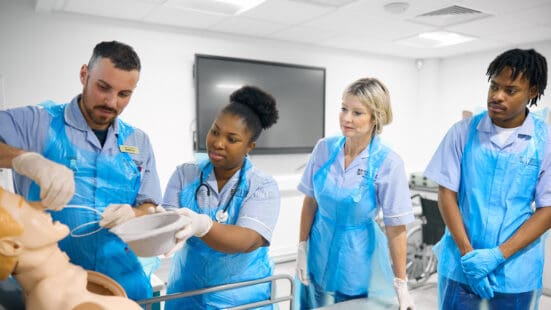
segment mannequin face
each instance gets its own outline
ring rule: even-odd
[[[0,206],[4,208],[19,224],[23,226],[23,234],[13,238],[18,241],[24,249],[36,249],[53,244],[57,246],[57,242],[67,236],[69,232],[68,227],[58,222],[53,222],[50,214],[38,208],[33,207],[29,204],[20,196],[2,190],[0,201]]]

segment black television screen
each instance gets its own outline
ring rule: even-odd
[[[310,152],[317,141],[324,136],[325,86],[325,68],[233,58],[195,54],[196,119],[195,150],[200,152],[205,151],[205,144],[206,136],[214,119],[219,111],[229,102],[229,95],[235,90],[245,85],[256,86],[273,95],[276,100],[279,113],[279,121],[260,135],[253,153],[262,154],[303,153]]]

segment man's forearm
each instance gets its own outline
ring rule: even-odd
[[[25,151],[15,148],[4,143],[0,142],[0,168],[12,168],[12,160],[19,155],[25,152]]]
[[[549,229],[551,226],[551,207],[545,207],[539,208],[536,211],[507,241],[500,245],[500,249],[504,258],[506,259],[533,242]]]
[[[439,208],[444,221],[454,240],[462,256],[467,253],[473,250],[472,246],[470,242],[464,225],[462,216],[457,203],[457,193],[444,187],[440,186],[439,188],[438,201]]]

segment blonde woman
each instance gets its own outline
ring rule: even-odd
[[[401,309],[415,309],[413,301],[407,289],[406,274],[406,225],[414,220],[407,179],[401,158],[381,142],[379,136],[383,126],[391,122],[392,114],[388,90],[378,79],[364,78],[354,82],[344,91],[339,119],[342,136],[322,138],[314,148],[298,189],[305,194],[302,210],[297,263],[297,276],[301,283],[301,309],[310,309],[358,298],[392,298],[396,292]],[[386,229],[386,238],[374,219],[381,208]]]

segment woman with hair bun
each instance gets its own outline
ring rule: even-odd
[[[183,247],[170,251],[176,253],[172,261],[167,293],[175,293],[272,276],[273,265],[268,255],[268,248],[279,213],[280,197],[278,186],[274,179],[254,167],[247,155],[253,148],[262,131],[276,123],[278,119],[275,98],[255,86],[245,86],[230,94],[230,103],[219,112],[206,137],[208,159],[194,163],[186,163],[177,167],[166,188],[163,206],[168,209],[174,208],[191,219],[191,223],[175,235]],[[257,285],[173,300],[166,303],[166,309],[220,309],[269,299],[271,288],[269,282]]]

